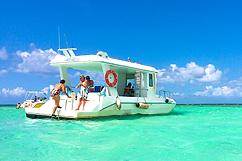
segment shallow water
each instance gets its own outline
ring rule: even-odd
[[[146,115],[124,116],[68,121],[64,120],[46,119],[32,119],[26,118],[24,109],[15,109],[15,106],[6,106],[2,105],[0,108],[0,160],[106,160],[178,160],[227,160],[242,160],[242,106],[220,105],[216,106],[210,105],[203,106],[195,105],[191,106],[187,105],[177,105],[173,112],[167,115]]]

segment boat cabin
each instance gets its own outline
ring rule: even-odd
[[[88,55],[76,56],[73,51],[76,48],[71,48],[67,49],[58,49],[64,53],[64,55],[58,55],[51,61],[51,65],[59,67],[60,74],[62,79],[66,80],[66,84],[72,92],[72,86],[66,69],[74,69],[94,72],[103,73],[106,84],[105,88],[98,86],[94,86],[94,92],[105,92],[105,96],[115,96],[124,97],[122,96],[131,97],[146,97],[153,96],[156,92],[156,80],[157,70],[151,66],[147,66],[136,63],[131,62],[112,58],[108,56],[106,52],[99,51],[96,55]],[[129,87],[126,86],[131,83]],[[127,94],[127,87],[129,92]],[[95,78],[92,79],[95,81]]]

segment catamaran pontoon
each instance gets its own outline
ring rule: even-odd
[[[175,107],[176,103],[172,97],[172,93],[164,91],[159,91],[159,95],[156,94],[156,80],[157,70],[153,67],[127,61],[120,60],[109,57],[106,52],[99,52],[95,55],[87,55],[77,56],[73,53],[74,48],[69,48],[67,49],[58,49],[64,53],[64,55],[58,55],[51,61],[51,65],[59,67],[61,79],[65,80],[67,85],[70,90],[68,91],[73,98],[69,98],[65,95],[61,95],[60,105],[62,108],[57,110],[56,115],[57,113],[58,118],[73,119],[90,118],[94,117],[118,115],[148,114],[166,114],[172,111]],[[105,78],[106,86],[95,86],[95,91],[89,92],[84,111],[76,111],[79,102],[76,98],[76,93],[72,92],[72,86],[66,69],[74,69],[95,72],[103,73]],[[32,118],[51,117],[55,103],[51,97],[44,105],[39,108],[25,108],[26,116]],[[134,84],[132,91],[134,91],[127,96],[123,96],[125,87],[129,80],[133,80]]]

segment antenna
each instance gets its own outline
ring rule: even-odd
[[[68,49],[68,45],[67,40],[64,32],[65,41],[66,40],[67,47]]]
[[[60,48],[60,30],[58,26],[58,32],[59,44],[59,50]]]

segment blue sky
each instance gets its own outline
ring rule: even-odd
[[[223,0],[219,1],[207,0],[202,1],[194,0],[187,0],[181,1],[177,0],[163,1],[159,0],[135,1],[131,0],[125,1],[107,1],[80,0],[66,1],[48,1],[44,0],[38,1],[25,0],[21,1],[13,0],[1,0],[0,9],[0,104],[13,104],[23,101],[26,91],[48,91],[49,85],[58,83],[60,78],[56,67],[52,67],[49,63],[58,53],[59,44],[58,39],[58,26],[60,30],[61,41],[60,47],[67,48],[63,34],[65,33],[69,47],[77,47],[76,55],[96,54],[99,50],[107,52],[109,56],[124,59],[130,57],[132,61],[153,66],[159,71],[157,78],[158,90],[162,89],[174,92],[177,103],[187,104],[204,103],[242,103],[242,24],[242,1],[237,0],[227,1]],[[72,71],[70,75],[73,86],[78,85],[78,74],[90,75],[96,85],[101,84],[100,75],[96,73],[87,73],[83,71]]]

